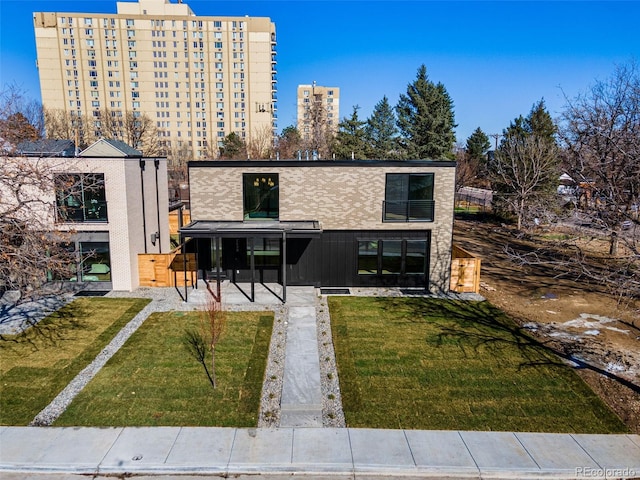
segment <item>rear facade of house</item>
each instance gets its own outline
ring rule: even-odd
[[[211,277],[218,276],[237,282],[275,282],[285,285],[312,285],[318,287],[401,287],[425,289],[433,292],[449,290],[455,180],[455,163],[442,161],[205,161],[189,163],[191,223],[179,230],[189,249],[197,253],[199,268]]]

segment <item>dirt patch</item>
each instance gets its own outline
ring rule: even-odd
[[[457,219],[454,228],[454,243],[482,258],[481,294],[513,317],[543,343],[574,363],[580,375],[592,388],[620,417],[634,433],[640,433],[640,312],[640,305],[632,303],[622,306],[600,285],[576,279],[570,270],[554,262],[525,266],[517,264],[507,254],[507,250],[525,253],[544,249],[545,255],[552,256],[557,245],[557,255],[562,255],[558,242],[551,239],[525,237],[506,226],[496,223]]]

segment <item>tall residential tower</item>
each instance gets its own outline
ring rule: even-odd
[[[303,140],[311,140],[314,135],[314,130],[319,130],[335,133],[337,131],[340,120],[339,113],[339,106],[340,92],[338,87],[326,87],[317,85],[314,81],[311,85],[298,85],[297,94],[297,128],[300,133]]]
[[[164,0],[138,0],[134,2],[117,2],[117,14],[73,13],[33,13],[43,107],[85,119],[90,136],[100,137],[106,121],[115,119],[122,126],[126,117],[146,115],[153,120],[165,152],[177,147],[191,150],[195,158],[205,158],[217,150],[225,136],[234,132],[247,141],[256,136],[274,135],[276,127],[276,40],[274,23],[267,17],[230,17],[196,16],[186,3]]]

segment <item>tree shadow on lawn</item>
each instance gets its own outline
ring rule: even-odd
[[[0,326],[5,327],[0,330],[0,344],[5,348],[11,348],[11,345],[17,345],[28,344],[33,351],[39,350],[42,346],[47,345],[55,346],[68,339],[71,333],[80,329],[86,329],[87,325],[80,320],[89,314],[90,310],[83,307],[79,302],[69,304],[60,300],[51,300],[44,306],[40,304],[24,304],[19,307],[11,307],[3,306],[0,310]]]
[[[430,318],[430,322],[438,326],[441,331],[438,336],[438,344],[456,342],[463,352],[469,347],[477,351],[480,347],[491,349],[497,352],[503,349],[517,347],[525,361],[519,365],[519,369],[543,365],[552,366],[567,366],[558,360],[558,356],[578,368],[590,370],[613,380],[640,394],[640,386],[628,380],[589,363],[575,356],[576,352],[561,350],[550,341],[542,341],[535,338],[525,329],[521,327],[503,312],[487,302],[433,299],[425,298],[397,299],[381,298],[377,300],[383,310],[402,308],[409,311],[408,321],[420,321],[424,318]],[[442,318],[443,322],[438,322],[437,318]]]

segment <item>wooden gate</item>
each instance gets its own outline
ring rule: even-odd
[[[184,254],[180,253],[180,248],[178,248],[167,254],[138,254],[138,265],[140,286],[151,287],[158,287],[185,286],[185,259],[186,261],[186,286],[194,286],[197,279],[197,270],[196,253],[190,253]]]
[[[459,293],[469,293],[467,292],[479,293],[480,285],[480,281],[481,259],[473,255],[460,247],[453,245],[452,250],[451,277],[450,290]]]

